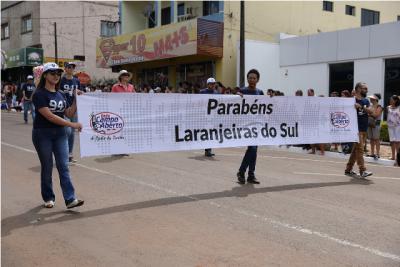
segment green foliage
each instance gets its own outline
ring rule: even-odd
[[[389,142],[389,138],[387,122],[386,121],[382,121],[381,124],[381,128],[380,137],[381,141],[388,142]]]

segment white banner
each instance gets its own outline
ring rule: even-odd
[[[329,143],[358,142],[358,127],[354,98],[297,97],[275,97],[261,96],[213,95],[170,94],[109,93],[90,93],[78,96],[78,120],[84,125],[80,137],[81,157],[89,156],[132,153],[184,150],[255,145],[272,145]]]

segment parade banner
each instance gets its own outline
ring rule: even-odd
[[[117,65],[149,61],[160,59],[189,55],[193,55],[197,53],[197,19],[187,21],[144,30],[139,32],[132,33],[105,38],[101,38],[97,40],[96,49],[96,66],[104,68]]]
[[[291,97],[243,96],[233,95],[154,94],[125,93],[88,93],[77,97],[78,109],[78,120],[84,125],[80,137],[81,157],[90,156],[150,152],[245,146],[252,145],[275,145],[298,144],[358,142],[358,128],[356,112],[354,106],[355,102],[353,98]]]

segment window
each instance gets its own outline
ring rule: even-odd
[[[206,16],[214,14],[220,12],[219,7],[220,9],[220,5],[219,1],[203,1],[203,16]]]
[[[350,15],[355,16],[355,8],[354,6],[346,5],[346,12],[345,10],[346,14],[346,15]]]
[[[105,21],[101,21],[101,31],[100,35],[103,37],[109,37],[117,35],[119,32],[119,22]]]
[[[333,12],[333,2],[329,1],[323,1],[323,11],[328,11]]]
[[[362,9],[361,12],[361,26],[366,26],[370,25],[379,24],[379,14],[381,14],[377,11],[370,10],[366,9]]]
[[[161,12],[161,25],[166,25],[171,23],[171,8],[169,7],[165,7],[167,8],[163,8]]]
[[[32,20],[31,15],[27,15],[27,16],[22,17],[21,30],[22,35],[23,33],[27,33],[32,31]]]
[[[178,14],[176,15],[180,16],[185,15],[185,7],[184,3],[180,3],[182,4],[178,4],[177,8],[177,12]]]
[[[1,25],[1,40],[8,39],[10,37],[9,34],[9,24],[7,23],[5,23]]]
[[[397,17],[397,21],[400,21],[400,15],[398,16]]]
[[[155,11],[152,11],[149,16],[148,19],[148,28],[152,28],[156,27],[156,18]]]

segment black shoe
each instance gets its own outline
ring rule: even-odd
[[[238,182],[240,184],[245,184],[246,180],[245,179],[245,175],[244,173],[239,171],[237,174]]]
[[[76,163],[77,162],[73,157],[69,157],[69,163]]]
[[[260,183],[256,178],[254,175],[249,175],[247,179],[247,182],[253,184],[260,184]]]
[[[205,157],[211,157],[215,156],[215,154],[210,152],[205,152]]]
[[[351,170],[350,171],[346,171],[343,173],[347,176],[352,177],[356,177],[357,175],[357,173]]]

